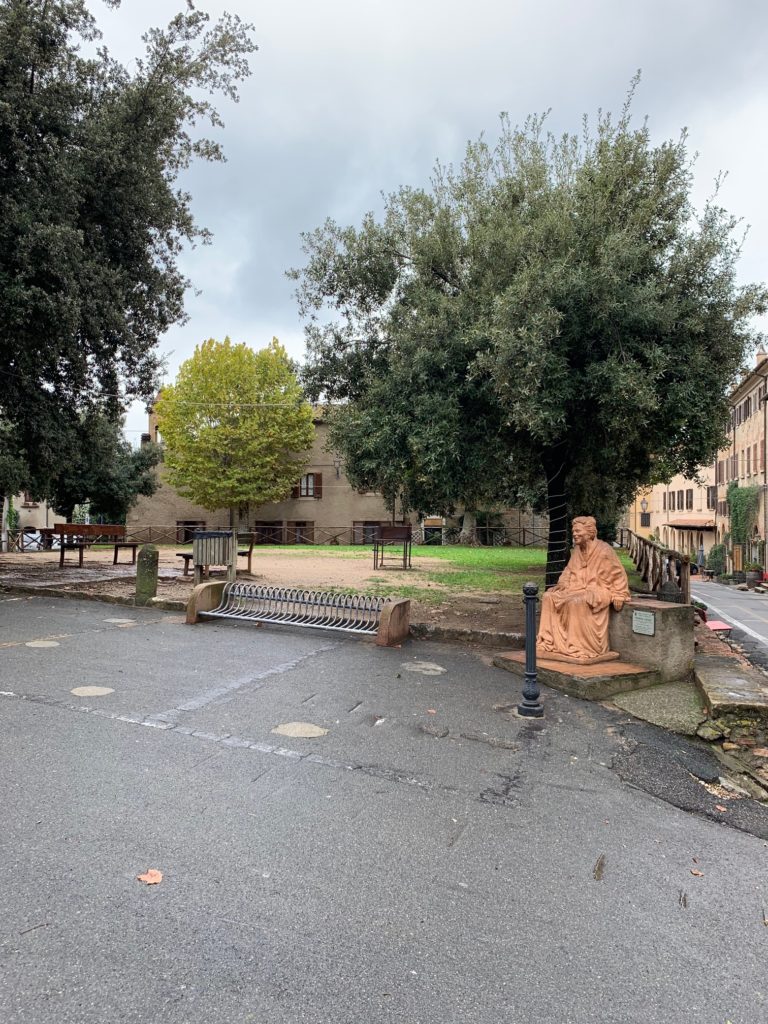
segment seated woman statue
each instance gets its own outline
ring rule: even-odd
[[[618,612],[630,597],[627,574],[614,550],[609,544],[596,539],[596,522],[594,517],[576,517],[571,524],[574,546],[570,559],[557,584],[543,594],[536,655],[545,659],[570,661],[582,664],[618,659],[619,654],[609,650],[608,641],[609,610],[612,605]]]

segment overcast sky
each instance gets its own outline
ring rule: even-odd
[[[201,293],[187,295],[188,322],[160,339],[160,350],[168,355],[168,380],[201,340],[227,336],[260,348],[276,335],[296,359],[304,356],[302,329],[285,269],[302,264],[300,234],[330,218],[357,225],[366,211],[381,209],[380,194],[406,184],[425,185],[435,161],[459,162],[467,142],[483,132],[493,142],[501,110],[515,122],[551,107],[551,129],[578,131],[583,113],[619,109],[634,72],[643,69],[634,107],[638,120],[647,114],[655,143],[689,129],[691,150],[698,152],[695,198],[704,201],[719,170],[729,171],[721,197],[724,206],[751,226],[740,269],[744,280],[765,280],[768,231],[765,174],[768,101],[768,5],[762,0],[566,0],[274,0],[269,4],[246,0],[199,0],[197,6],[215,15],[226,9],[254,23],[259,52],[252,55],[252,76],[241,86],[241,104],[219,103],[226,127],[220,134],[229,162],[198,165],[185,176],[198,222],[214,232],[213,245],[186,253],[181,264]],[[93,4],[109,48],[125,62],[141,51],[140,35],[151,25],[166,24],[184,0],[125,0],[114,13]],[[134,442],[145,425],[143,410],[133,410],[126,425]]]

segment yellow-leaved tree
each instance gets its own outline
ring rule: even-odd
[[[210,511],[229,507],[231,527],[236,526],[238,510],[286,498],[291,488],[301,476],[314,435],[311,406],[305,399],[288,355],[277,339],[259,352],[244,344],[233,344],[228,337],[222,343],[210,338],[197,347],[193,356],[181,365],[175,384],[162,389],[156,404],[168,482],[181,494]]]

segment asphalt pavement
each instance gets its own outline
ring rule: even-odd
[[[707,606],[709,619],[716,618],[726,622],[733,627],[732,635],[746,650],[752,661],[768,670],[768,594],[758,594],[753,591],[739,591],[734,587],[726,586],[712,582],[697,582],[691,586],[692,595]]]
[[[500,709],[518,700],[514,679],[480,651],[425,642],[390,650],[334,634],[223,623],[186,626],[178,615],[85,602],[0,596],[0,768],[3,777],[0,843],[0,1020],[5,1024],[289,1024],[448,1024],[635,1024],[755,1024],[768,1019],[768,811],[751,801],[725,797],[715,789],[719,767],[703,745],[661,732],[618,711],[545,690],[545,720],[521,720]],[[136,878],[151,867],[163,873],[161,884],[148,886]],[[295,738],[296,722],[326,731],[313,738]]]

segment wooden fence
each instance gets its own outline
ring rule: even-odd
[[[619,543],[627,552],[634,562],[638,572],[650,591],[663,597],[661,590],[664,583],[672,583],[679,589],[681,603],[691,604],[690,577],[690,556],[672,549],[666,548],[638,535],[631,530],[622,527],[620,531]]]

